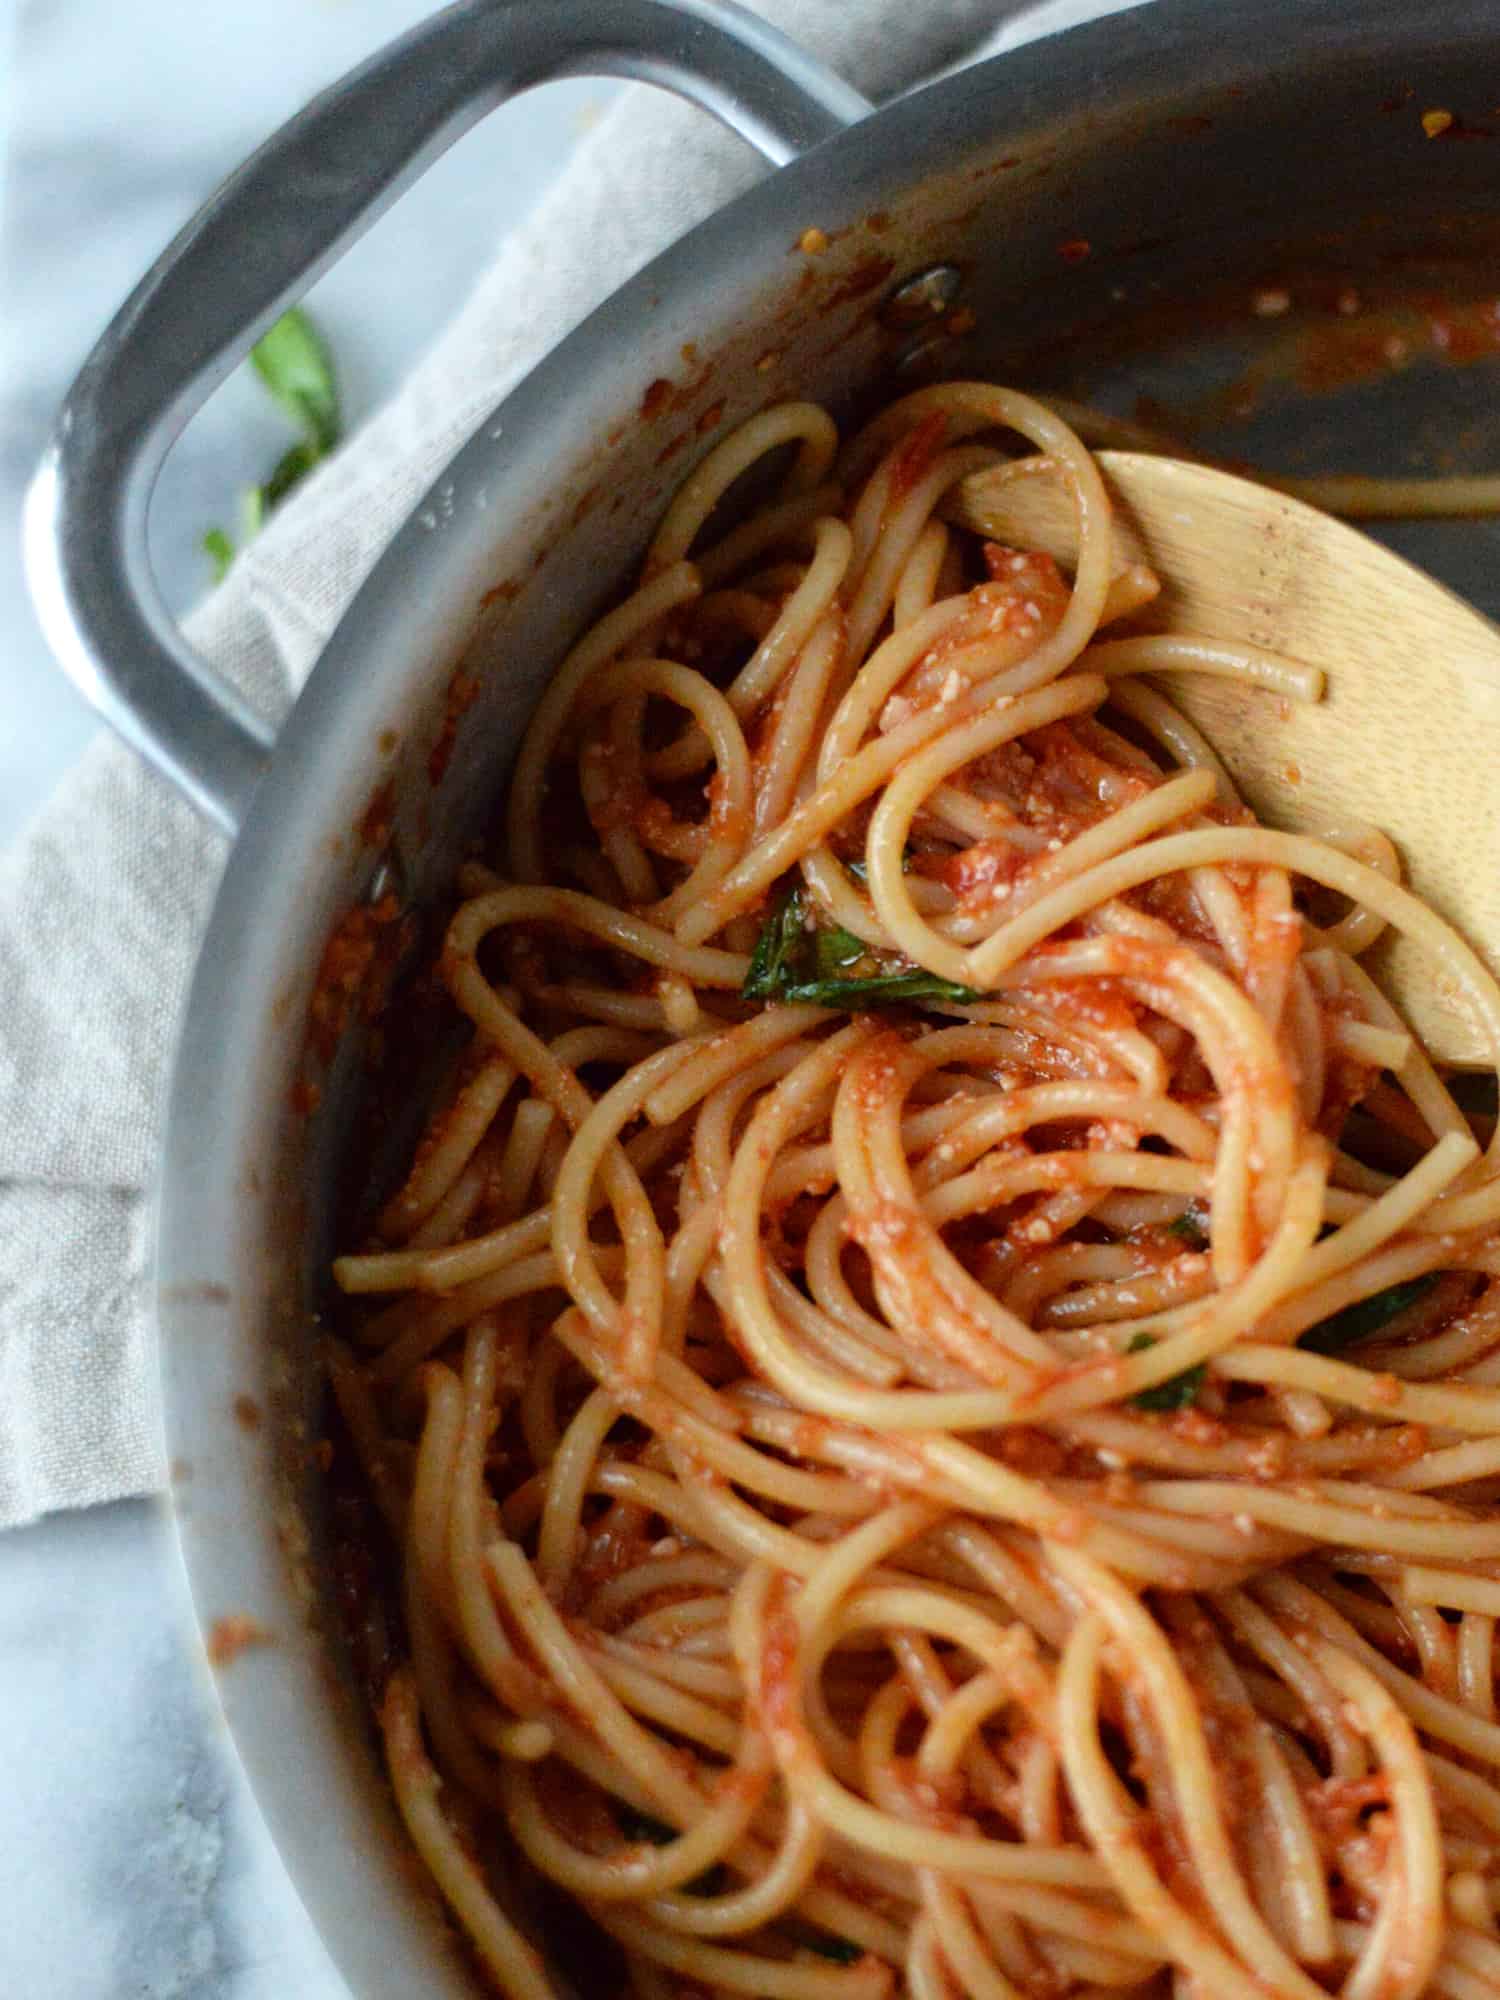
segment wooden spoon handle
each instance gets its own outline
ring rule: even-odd
[[[1289,496],[1211,468],[1139,453],[1104,451],[1097,456],[1117,506],[1113,529],[1118,567],[1144,560],[1162,577],[1163,591],[1144,622],[1209,638],[1236,640],[1324,669],[1327,693],[1316,705],[1189,671],[1172,675],[1171,697],[1217,749],[1247,803],[1266,824],[1313,832],[1358,821],[1381,828],[1397,846],[1409,883],[1500,972],[1500,630],[1452,593],[1363,534]],[[947,517],[995,540],[1048,552],[1066,566],[1077,559],[1077,536],[1069,495],[1045,460],[975,474],[954,490]],[[1388,938],[1375,948],[1371,969],[1438,1060],[1472,1066],[1488,1059],[1457,990],[1403,938]]]

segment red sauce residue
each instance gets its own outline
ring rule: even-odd
[[[1428,324],[1432,345],[1448,360],[1459,363],[1471,362],[1500,353],[1500,299],[1491,298],[1461,305],[1439,303],[1430,307]]]
[[[924,418],[907,436],[896,455],[891,472],[890,498],[893,504],[913,488],[929,470],[945,439],[947,426],[944,414],[937,410]]]
[[[210,1662],[216,1669],[232,1665],[247,1649],[273,1644],[271,1633],[254,1618],[245,1613],[234,1613],[216,1619],[210,1627],[207,1639],[207,1651]]]
[[[1468,140],[1491,140],[1497,135],[1494,128],[1471,122],[1445,109],[1436,108],[1423,112],[1421,123],[1425,136],[1430,140],[1453,142]]]
[[[1302,329],[1297,334],[1295,372],[1298,386],[1309,393],[1334,391],[1378,379],[1426,355],[1452,365],[1468,365],[1500,356],[1500,297],[1459,301],[1437,294],[1411,297],[1397,310],[1349,314],[1335,303],[1334,316]]]
[[[866,219],[866,227],[873,233],[883,233],[891,227],[892,219],[889,213],[883,210],[877,210],[869,215]]]
[[[697,419],[696,430],[702,436],[717,427],[722,420],[725,407],[723,400],[719,400],[704,410]]]
[[[1408,349],[1392,347],[1392,337],[1371,326],[1357,327],[1315,327],[1301,336],[1296,377],[1300,387],[1311,393],[1331,392],[1388,374],[1394,359],[1403,359]]]
[[[377,1511],[365,1492],[351,1489],[353,1450],[347,1446],[335,1455],[333,1490],[328,1502],[330,1594],[356,1679],[372,1707],[378,1709],[397,1659],[377,1551],[381,1547]]]
[[[966,849],[945,857],[936,870],[920,872],[934,872],[962,903],[986,897],[994,901],[994,890],[1000,886],[1009,887],[1022,874],[1026,859],[1024,852],[1003,838],[975,841]]]
[[[349,910],[330,935],[321,958],[308,1010],[307,1048],[324,1065],[330,1060],[358,1002],[369,1019],[378,1009],[387,979],[400,953],[403,927],[399,923],[400,910],[395,896],[389,894],[373,905],[361,903]]]
[[[977,586],[978,602],[1003,612],[1006,629],[1022,631],[1026,622],[1035,622],[1027,607],[1035,603],[1061,617],[1071,595],[1054,558],[1044,552],[1014,549],[988,540],[982,547],[989,583]]]
[[[1173,1413],[1168,1425],[1173,1434],[1189,1444],[1211,1447],[1224,1443],[1231,1435],[1229,1428],[1217,1419],[1196,1408],[1189,1408]]]
[[[913,1758],[897,1756],[893,1761],[892,1775],[901,1785],[915,1814],[923,1824],[935,1830],[956,1833],[962,1829],[962,1810],[967,1794],[967,1782],[962,1772],[927,1774]]]
[[[252,1433],[259,1430],[263,1422],[263,1413],[258,1403],[251,1396],[242,1393],[234,1397],[232,1407],[235,1422],[244,1430]]]
[[[641,400],[640,415],[643,420],[651,421],[664,409],[672,395],[673,384],[666,378],[658,377],[649,384]]]
[[[693,404],[709,386],[715,374],[715,363],[707,360],[698,368],[696,373],[675,392],[672,406],[677,409],[685,410]]]
[[[895,272],[895,261],[890,257],[882,256],[866,260],[854,268],[828,297],[823,310],[828,310],[864,297],[873,290],[887,283]]]
[[[1064,1473],[1068,1463],[1068,1453],[1065,1447],[1048,1432],[1025,1425],[1017,1424],[1008,1427],[999,1435],[997,1453],[1003,1463],[1029,1477],[1044,1479],[1055,1478]]]
[[[205,1281],[167,1287],[164,1295],[173,1302],[212,1306],[227,1306],[231,1301],[232,1295],[228,1287],[216,1282]]]
[[[522,586],[517,579],[506,579],[485,592],[480,599],[480,609],[490,609],[497,601],[512,602],[518,596]]]
[[[1390,1802],[1389,1781],[1382,1773],[1357,1779],[1330,1778],[1303,1790],[1304,1801],[1314,1821],[1332,1843],[1343,1843],[1355,1833],[1362,1815],[1371,1810],[1387,1808]]]
[[[1088,239],[1076,238],[1064,241],[1058,245],[1058,255],[1064,263],[1075,264],[1083,262],[1092,254],[1092,246]]]
[[[428,774],[434,788],[442,782],[452,757],[460,722],[481,693],[478,678],[459,671],[452,676],[447,691],[443,716],[438,735],[428,758]]]
[[[761,1660],[761,1686],[764,1721],[771,1732],[794,1730],[797,1722],[796,1684],[797,1680],[798,1634],[795,1621],[787,1611],[779,1609],[767,1621]]]
[[[1062,1021],[1075,1020],[1104,1032],[1135,1029],[1139,1023],[1141,1010],[1126,988],[1113,978],[1090,980],[1060,980],[1047,983],[1048,1000]],[[1135,969],[1129,961],[1138,955],[1128,949],[1122,956],[1121,977],[1129,977]],[[1120,940],[1128,946],[1134,941]]]
[[[321,1103],[321,1087],[316,1081],[300,1075],[293,1083],[289,1095],[290,1106],[294,1114],[300,1117],[309,1118],[317,1111]]]
[[[666,464],[681,450],[688,441],[690,432],[680,432],[668,442],[657,455],[655,462],[658,466]]]
[[[395,799],[394,783],[388,780],[375,790],[358,823],[358,837],[363,847],[382,848],[390,836],[394,819]]]
[[[571,518],[571,526],[575,528],[580,525],[601,497],[602,488],[600,482],[594,482],[585,489],[573,508]]]

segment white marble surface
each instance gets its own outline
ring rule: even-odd
[[[325,83],[433,10],[429,0],[258,0],[244,8],[201,7],[195,0],[0,0],[0,24],[14,14],[7,179],[0,242],[0,653],[6,714],[0,722],[0,848],[8,842],[78,754],[94,725],[82,702],[54,670],[24,598],[15,525],[21,492],[70,378],[114,309],[176,229],[256,143]],[[347,417],[355,421],[385,397],[458,303],[506,223],[530,204],[614,86],[582,81],[549,86],[512,103],[460,143],[309,295],[340,360]],[[289,438],[256,384],[241,374],[207,405],[168,460],[154,505],[151,536],[158,577],[173,608],[188,606],[210,580],[198,540],[211,523],[234,526],[239,488],[265,476]]]
[[[137,1502],[57,1517],[7,1536],[0,1548],[0,1820],[0,1991],[23,2000],[349,2000],[269,1843],[198,1675],[164,1504]]]
[[[163,1507],[141,1502],[54,1518],[0,1539],[0,1988],[8,2000],[348,2000],[267,1839],[201,1680]],[[95,724],[48,659],[22,590],[16,541],[19,496],[71,374],[131,284],[226,171],[314,90],[429,11],[432,0],[254,0],[250,7],[204,7],[195,0],[0,0],[0,131],[6,138],[0,246],[0,847],[11,839],[79,755]],[[342,362],[347,413],[355,421],[381,399],[459,302],[500,231],[535,198],[613,87],[577,81],[512,103],[469,137],[319,286],[313,302]],[[208,581],[197,539],[212,521],[232,522],[238,487],[265,474],[285,440],[253,384],[237,379],[197,419],[167,465],[152,523],[156,562],[170,602],[187,605]]]

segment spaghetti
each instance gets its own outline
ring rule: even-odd
[[[1206,669],[1316,699],[1315,668],[1150,629],[1150,572],[1111,573],[1110,501],[1093,458],[1061,416],[1020,393],[961,382],[907,396],[846,444],[809,404],[761,414],[706,458],[665,515],[637,588],[572,649],[531,722],[510,790],[503,873],[470,864],[435,976],[469,1034],[403,1184],[335,1275],[351,1306],[328,1360],[345,1432],[398,1563],[400,1635],[379,1703],[391,1777],[410,1836],[489,1976],[515,2000],[557,1992],[536,1948],[557,1890],[591,1919],[587,1995],[1046,2000],[1412,2000],[1500,1993],[1500,1236],[1500,1135],[1465,1083],[1439,1074],[1358,961],[1387,925],[1422,944],[1500,1053],[1500,993],[1471,950],[1401,886],[1390,846],[1359,827],[1318,839],[1258,828],[1160,679]],[[1019,440],[1063,469],[1078,517],[1078,568],[962,537],[938,512],[951,486]]]

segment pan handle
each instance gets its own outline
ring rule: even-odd
[[[149,501],[164,456],[190,417],[280,314],[455,140],[507,97],[545,80],[584,74],[630,76],[664,86],[709,111],[778,166],[868,113],[867,101],[766,23],[726,0],[458,0],[314,99],[229,178],[165,251],[108,327],[71,388],[26,499],[22,533],[30,590],[55,657],[102,716],[222,830],[236,832],[272,749],[273,731],[189,648],[163,604],[149,566],[146,531]]]

